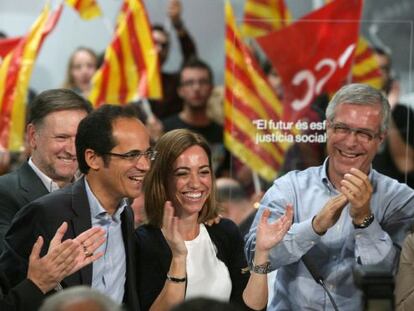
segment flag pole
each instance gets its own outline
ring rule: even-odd
[[[261,186],[260,179],[257,173],[253,171],[252,170],[252,174],[254,189],[256,194],[260,194],[262,191]]]

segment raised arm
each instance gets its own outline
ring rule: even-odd
[[[172,306],[178,304],[184,300],[186,285],[186,266],[187,250],[183,239],[178,230],[179,219],[174,216],[174,208],[169,201],[165,203],[163,219],[162,232],[172,252],[172,259],[165,283],[159,295],[151,306],[150,310],[157,311],[170,310]]]
[[[282,240],[292,223],[293,213],[293,209],[290,204],[286,209],[285,214],[273,223],[269,222],[270,211],[269,209],[265,209],[261,216],[257,227],[256,244],[256,249],[250,277],[247,285],[243,293],[243,299],[246,305],[255,310],[261,310],[266,306],[268,298],[268,290],[267,277],[269,262],[269,251]]]

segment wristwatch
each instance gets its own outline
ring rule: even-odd
[[[373,222],[374,218],[374,214],[370,214],[370,215],[364,218],[362,222],[363,223],[357,224],[353,223],[355,229],[362,229],[366,228]]]
[[[263,264],[257,265],[253,262],[253,263],[250,270],[255,273],[260,274],[266,274],[270,272],[270,262],[268,261]]]

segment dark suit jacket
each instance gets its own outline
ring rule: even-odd
[[[65,221],[68,223],[68,229],[63,239],[73,238],[91,227],[91,215],[83,178],[73,184],[35,200],[21,210],[14,219],[5,239],[5,251],[0,258],[0,269],[6,273],[9,280],[12,280],[12,287],[26,277],[28,259],[33,245],[38,236],[42,235],[46,241],[42,251],[42,256],[47,252],[47,248],[58,227]],[[122,229],[126,255],[126,280],[124,301],[128,310],[139,310],[136,290],[135,253],[133,218],[133,211],[128,205],[121,215]],[[91,285],[92,279],[92,264],[64,279],[61,283],[63,287],[78,285]]]
[[[4,237],[16,213],[24,206],[38,198],[49,193],[45,186],[26,161],[20,168],[6,175],[0,176],[0,254],[4,248]]]
[[[34,283],[27,279],[24,280],[15,287],[9,290],[9,283],[6,278],[4,274],[0,271],[0,311],[19,311],[36,310],[40,307],[43,300],[45,296],[40,290]]]

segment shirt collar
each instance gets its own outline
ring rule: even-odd
[[[87,195],[91,213],[91,217],[95,219],[106,217],[107,215],[110,216],[100,203],[99,201],[93,193],[90,187],[86,178],[84,179],[85,185],[85,187]],[[127,204],[127,200],[126,199],[122,199],[116,211],[111,217],[115,222],[119,222],[120,220],[120,216],[124,210]]]
[[[34,163],[32,159],[32,157],[30,157],[28,163],[33,170],[40,179],[48,191],[48,192],[52,192],[57,190],[60,189],[59,185],[55,182],[48,176],[41,171]]]

